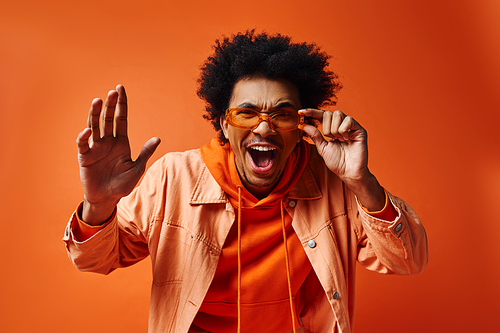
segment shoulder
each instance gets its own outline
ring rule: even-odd
[[[206,166],[201,156],[199,148],[182,152],[171,152],[166,154],[155,161],[147,171],[141,183],[141,187],[149,187],[153,188],[158,192],[164,192],[167,187],[171,190],[180,187],[186,188],[194,186],[197,180],[206,168]]]
[[[188,151],[180,152],[171,152],[166,154],[153,163],[149,171],[162,174],[192,173],[194,175],[199,174],[204,167],[205,169],[205,163],[204,163],[200,153],[200,149],[193,149]]]

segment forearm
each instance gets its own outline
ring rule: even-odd
[[[388,193],[389,200],[396,208],[398,212],[397,218],[390,222],[383,221],[359,210],[365,236],[362,237],[358,248],[358,260],[365,268],[382,273],[393,273],[403,275],[416,274],[420,272],[425,268],[428,259],[427,240],[425,230],[415,211],[405,202],[401,199]]]
[[[147,242],[140,232],[135,231],[131,233],[137,226],[123,219],[119,222],[118,211],[112,213],[110,217],[103,225],[94,227],[82,222],[81,218],[83,205],[83,202],[74,212],[67,226],[64,238],[67,250],[72,261],[79,270],[107,274],[116,268],[128,266],[136,262],[141,260],[149,254],[148,249]]]

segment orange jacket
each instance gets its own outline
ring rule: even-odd
[[[150,255],[152,260],[153,282],[150,307],[149,332],[188,332],[214,276],[222,247],[235,218],[235,211],[225,194],[209,172],[197,149],[181,153],[170,153],[159,159],[147,172],[140,186],[119,203],[116,215],[108,225],[87,240],[80,242],[75,239],[72,229],[76,220],[75,213],[69,221],[64,238],[69,255],[75,266],[80,270],[107,274],[117,268],[131,265]],[[354,196],[343,184],[338,177],[327,169],[313,146],[310,160],[300,179],[290,192],[284,203],[288,213],[292,218],[292,225],[313,267],[312,276],[306,280],[300,292],[310,306],[303,310],[299,319],[306,332],[330,332],[337,330],[343,333],[351,332],[353,316],[356,260],[368,269],[379,272],[407,275],[421,272],[427,263],[427,242],[424,228],[413,209],[402,200],[388,193],[389,197],[399,216],[390,223],[370,216],[358,205]]]

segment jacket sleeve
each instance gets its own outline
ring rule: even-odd
[[[366,213],[359,205],[355,199],[350,201],[353,202],[352,211],[356,212],[358,221],[360,222],[358,249],[358,262],[369,270],[387,274],[395,274],[406,275],[417,274],[423,271],[428,261],[428,248],[425,230],[419,218],[413,209],[403,200],[389,193],[388,194],[389,199],[395,208],[398,214],[394,221],[386,221],[378,219]]]
[[[149,255],[148,243],[150,226],[154,221],[155,211],[158,199],[157,195],[163,184],[164,174],[161,169],[160,163],[155,163],[146,173],[141,183],[129,196],[125,197],[119,202],[115,216],[109,223],[94,235],[80,242],[75,236],[73,231],[76,221],[76,210],[67,225],[63,239],[70,259],[79,270],[104,274],[108,274],[117,268],[129,266],[145,258]]]

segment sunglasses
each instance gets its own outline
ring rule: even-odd
[[[229,108],[226,110],[225,119],[229,124],[235,127],[244,129],[253,130],[258,127],[261,122],[266,121],[273,130],[283,130],[285,131],[297,129],[300,125],[304,124],[304,115],[298,114],[296,110],[292,108],[283,108],[270,113],[262,113],[250,108]]]

